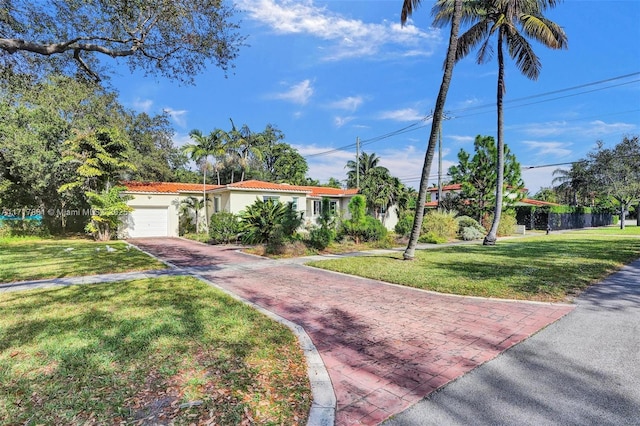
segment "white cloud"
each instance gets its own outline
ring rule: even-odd
[[[148,113],[153,105],[153,101],[149,99],[144,99],[136,98],[133,102],[133,106],[139,111],[143,112]]]
[[[193,143],[193,141],[188,134],[182,133],[175,133],[172,139],[174,146],[178,147],[182,147],[188,144]]]
[[[339,128],[350,122],[356,118],[351,116],[341,117],[337,116],[335,117],[334,118],[334,123],[337,128]]]
[[[356,111],[360,106],[363,102],[363,98],[360,96],[351,96],[334,102],[330,104],[331,108],[346,110],[352,112]]]
[[[450,139],[457,143],[465,144],[468,143],[472,143],[475,141],[475,137],[471,136],[455,135],[444,135],[445,138]]]
[[[528,147],[532,151],[536,151],[536,156],[552,155],[556,157],[565,157],[573,153],[571,150],[566,148],[572,143],[554,142],[523,141],[522,143]]]
[[[291,102],[296,104],[305,105],[309,100],[313,94],[314,90],[309,79],[306,79],[297,84],[290,87],[289,90],[273,95],[274,99],[279,99]]]
[[[405,122],[408,121],[419,121],[425,119],[425,115],[421,113],[417,110],[413,108],[406,108],[404,109],[380,112],[379,117],[381,119],[385,119]]]
[[[188,112],[187,110],[175,110],[171,108],[164,108],[164,112],[166,112],[177,125],[183,128],[186,127],[186,116]]]
[[[277,33],[284,34],[309,35],[326,41],[331,44],[322,49],[325,59],[336,60],[347,58],[373,56],[379,57],[384,47],[392,47],[390,55],[399,56],[428,56],[432,54],[434,47],[441,42],[440,32],[436,29],[426,32],[416,27],[409,21],[403,28],[398,22],[366,23],[360,20],[346,18],[323,7],[319,7],[310,0],[301,1],[285,0],[240,0],[238,4],[240,9],[244,10],[250,18],[267,26]]]
[[[608,135],[622,134],[634,131],[638,126],[628,123],[609,123],[599,120],[588,122],[579,122],[575,119],[570,122],[566,121],[554,121],[538,123],[527,123],[522,125],[508,126],[511,129],[519,130],[528,135],[536,137],[546,137],[568,135],[573,137],[578,136],[589,138],[596,138]]]

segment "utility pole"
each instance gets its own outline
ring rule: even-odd
[[[438,211],[442,210],[441,206],[442,198],[442,123],[441,121],[438,131],[439,132],[438,139],[438,203],[437,207]],[[452,118],[444,112],[442,118],[443,121]]]
[[[359,159],[360,153],[360,141],[358,136],[356,139],[356,188],[359,189],[360,175]]]

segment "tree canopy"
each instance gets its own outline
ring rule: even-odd
[[[222,0],[195,0],[185,1],[163,0],[69,0],[53,1],[3,0],[0,16],[0,51],[5,52],[0,57],[4,65],[32,71],[44,64],[58,70],[78,69],[95,80],[99,80],[103,71],[99,57],[122,58],[132,70],[141,69],[146,73],[189,82],[210,62],[227,72],[245,39],[238,34],[239,24],[233,20],[236,11],[233,6]]]
[[[483,136],[477,135],[473,146],[475,152],[473,156],[462,149],[458,153],[458,165],[450,167],[449,172],[451,183],[461,184],[460,202],[458,209],[463,211],[467,215],[475,218],[479,221],[486,219],[494,208],[496,201],[495,189],[497,180],[497,169],[498,153],[494,138],[489,136]],[[514,199],[521,198],[524,185],[521,175],[520,165],[517,161],[515,155],[510,152],[509,148],[505,144],[504,151],[504,182],[503,193],[514,194],[516,198],[506,197],[505,203],[511,203]]]

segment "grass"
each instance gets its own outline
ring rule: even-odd
[[[114,241],[103,243],[78,239],[52,239],[13,238],[0,240],[0,283],[17,281],[123,272],[157,269],[162,269],[166,266],[136,249],[129,249],[124,242]],[[106,249],[107,245],[116,250],[111,252]]]
[[[625,264],[640,257],[640,239],[616,236],[584,234],[580,232],[568,233],[500,241],[496,246],[461,245],[417,251],[414,261],[402,261],[402,253],[380,256],[354,257],[308,263],[312,266],[418,288],[453,294],[542,301],[561,301],[566,300]]]
[[[634,225],[626,225],[622,231],[619,226],[612,226],[595,228],[591,228],[580,230],[574,231],[587,234],[615,235],[640,236],[640,226]]]
[[[0,294],[0,424],[254,424],[293,425],[305,423],[311,398],[304,357],[290,330],[192,277],[167,277],[106,284]]]

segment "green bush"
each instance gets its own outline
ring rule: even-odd
[[[424,216],[421,235],[419,241],[424,242],[428,242],[443,243],[455,239],[458,233],[459,225],[455,218],[455,212],[448,212],[430,211]]]
[[[387,230],[383,224],[378,220],[371,216],[366,216],[365,221],[365,225],[362,231],[361,236],[363,241],[368,242],[379,241],[385,238],[387,234]]]
[[[507,236],[512,235],[516,232],[517,221],[516,217],[509,211],[501,216],[501,219],[498,228],[498,236]]]
[[[27,219],[21,220],[0,220],[0,237],[4,238],[13,237],[36,236],[43,237],[48,236],[48,231],[43,221],[35,219]]]
[[[458,224],[458,237],[463,240],[468,241],[479,239],[481,239],[485,236],[486,232],[485,228],[476,220],[468,216],[460,216],[455,219]]]
[[[209,226],[209,235],[213,243],[218,244],[228,244],[232,242],[236,242],[241,231],[241,227],[239,219],[237,215],[227,212],[218,212],[211,215]]]
[[[327,247],[334,241],[336,236],[335,231],[326,228],[320,227],[315,227],[310,230],[309,235],[309,245],[314,248],[319,250],[323,250]]]
[[[245,211],[241,214],[241,219],[242,241],[247,244],[254,244],[267,243],[268,247],[275,248],[276,246],[284,244],[287,240],[292,240],[297,230],[302,223],[302,213],[298,212],[293,209],[292,203],[283,204],[278,201],[271,199],[265,201],[257,199],[255,203],[247,207]]]
[[[395,226],[394,230],[398,235],[403,236],[408,236],[412,230],[414,219],[414,217],[410,215],[405,215],[400,218],[398,222]]]
[[[474,227],[465,227],[460,230],[459,236],[463,241],[469,241],[483,239],[485,235],[484,229],[483,227],[481,231]]]
[[[448,242],[448,239],[432,231],[430,231],[425,234],[423,234],[420,236],[418,241],[421,243],[440,244]]]

